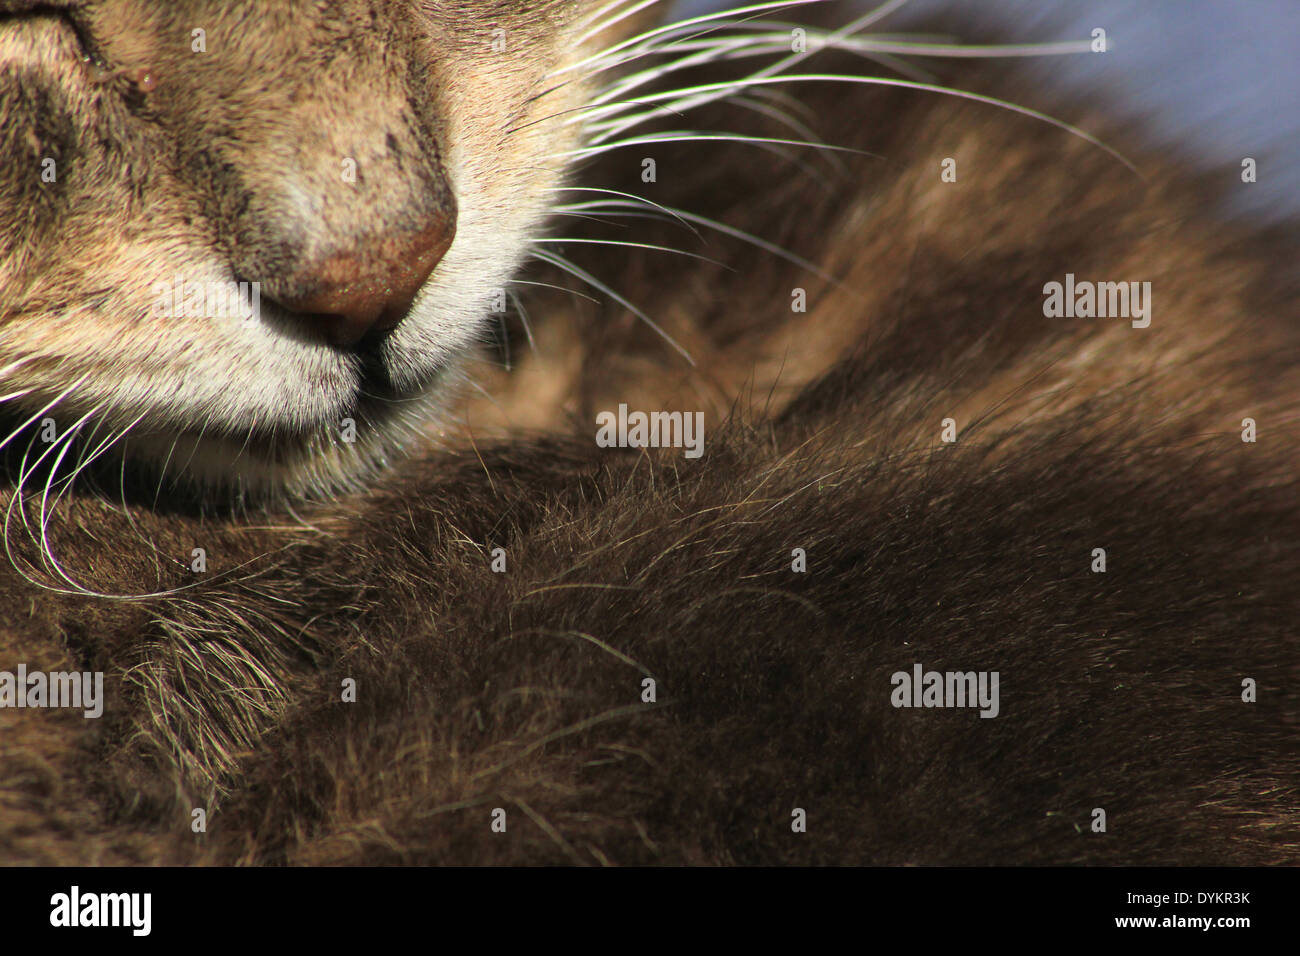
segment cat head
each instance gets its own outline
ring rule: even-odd
[[[581,0],[102,0],[0,0],[0,405],[11,454],[21,444],[23,460],[59,454],[59,438],[80,442],[74,458],[110,444],[131,462],[204,485],[289,493],[332,490],[353,483],[381,463],[429,415],[453,360],[476,341],[561,186],[582,125],[562,121],[584,103],[584,62],[642,18],[633,15],[606,29],[621,5]]]

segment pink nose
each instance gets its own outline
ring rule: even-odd
[[[329,342],[340,347],[354,346],[371,331],[391,330],[406,316],[414,299],[450,245],[455,233],[454,217],[439,216],[419,231],[385,235],[363,240],[351,248],[328,255],[295,272],[285,284],[289,288],[303,290],[302,294],[276,297],[280,304],[292,311],[307,315],[320,323]]]

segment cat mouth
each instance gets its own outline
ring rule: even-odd
[[[371,473],[376,465],[389,461],[428,418],[428,411],[452,373],[454,362],[438,362],[422,367],[417,385],[398,384],[384,349],[384,338],[376,336],[373,342],[365,340],[346,350],[354,370],[354,383],[329,412],[323,412],[315,420],[293,423],[271,420],[242,429],[218,432],[187,429],[180,446],[187,449],[183,472],[192,472],[214,484],[230,483],[233,474],[243,492],[263,493],[289,486],[301,494],[314,490],[324,494],[348,487],[350,478]],[[312,478],[321,459],[328,459],[337,470],[336,478]]]
[[[400,400],[419,393],[422,389],[400,388],[394,380],[390,360],[385,355],[385,344],[390,338],[391,328],[387,330],[372,330],[347,351],[355,358],[359,376],[357,391],[358,397],[368,397],[374,400],[385,401]],[[441,376],[443,368],[435,364],[427,373],[428,380],[432,381]]]
[[[415,321],[412,296],[400,304],[384,308],[373,315],[294,311],[273,300],[264,303],[254,320],[268,327],[274,335],[313,349],[327,349],[352,370],[358,379],[358,389],[378,394],[387,399],[408,398],[424,389],[425,384],[441,376],[444,363],[434,360],[433,356],[413,352],[395,345],[394,334],[404,323]],[[394,372],[399,364],[405,376],[400,384]]]
[[[328,344],[340,350],[362,352],[371,350],[402,322],[410,312],[411,303],[407,301],[404,305],[382,308],[373,317],[366,313],[309,313],[302,316],[305,320],[323,330],[324,337]]]

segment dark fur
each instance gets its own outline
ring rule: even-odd
[[[571,369],[551,434],[430,453],[394,469],[370,492],[309,510],[306,529],[278,520],[115,509],[88,495],[62,506],[50,548],[89,584],[130,594],[190,584],[189,548],[209,549],[209,578],[170,596],[118,603],[40,593],[4,570],[4,662],[70,661],[107,670],[115,695],[101,724],[61,715],[0,712],[0,857],[13,861],[332,863],[1293,863],[1300,859],[1296,458],[1296,294],[1286,242],[1217,223],[1204,209],[1203,189],[1145,157],[1145,185],[1096,148],[987,107],[909,93],[807,89],[804,99],[822,114],[870,118],[826,129],[829,138],[885,157],[856,159],[826,189],[755,153],[717,165],[661,157],[661,184],[676,205],[731,221],[832,270],[869,301],[836,292],[805,272],[716,241],[706,251],[739,271],[607,257],[603,271],[690,342],[700,371],[687,371],[616,309],[542,318],[546,296],[531,302],[543,341],[528,362]],[[1156,281],[1159,312],[1126,351],[1060,370],[1097,343],[1106,320],[1045,320],[1040,287],[1063,273]],[[652,408],[711,408],[705,457],[594,448],[593,413],[624,399]],[[889,674],[918,662],[936,670],[999,670],[1003,714],[891,708]],[[586,174],[626,189],[638,165],[624,160]],[[1260,408],[1260,443],[1239,440],[1241,402]],[[939,159],[961,155],[961,185],[937,187]],[[40,569],[37,548],[15,527],[19,561]],[[958,444],[938,443],[940,419],[960,417]],[[788,312],[792,287],[809,287],[809,315]],[[189,832],[194,806],[210,808],[208,834]],[[1107,548],[1108,573],[1090,573],[1091,548]],[[490,571],[488,550],[507,551],[508,573]],[[1092,808],[1106,808],[1108,833],[1090,832]],[[343,678],[357,680],[358,703],[339,702]],[[1258,703],[1240,701],[1242,678],[1259,682]],[[658,703],[640,703],[643,677],[657,681]],[[808,833],[791,833],[793,808],[807,809]],[[790,571],[793,547],[807,549],[808,572]],[[495,807],[508,811],[506,834],[488,828]],[[635,238],[664,240],[649,224]]]

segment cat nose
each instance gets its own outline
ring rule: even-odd
[[[277,295],[275,300],[293,312],[308,315],[321,328],[331,344],[344,348],[354,346],[371,331],[391,330],[406,316],[414,299],[450,246],[455,230],[454,217],[439,215],[421,230],[387,234],[358,242],[345,249],[327,253],[295,271],[283,287],[301,292]]]

